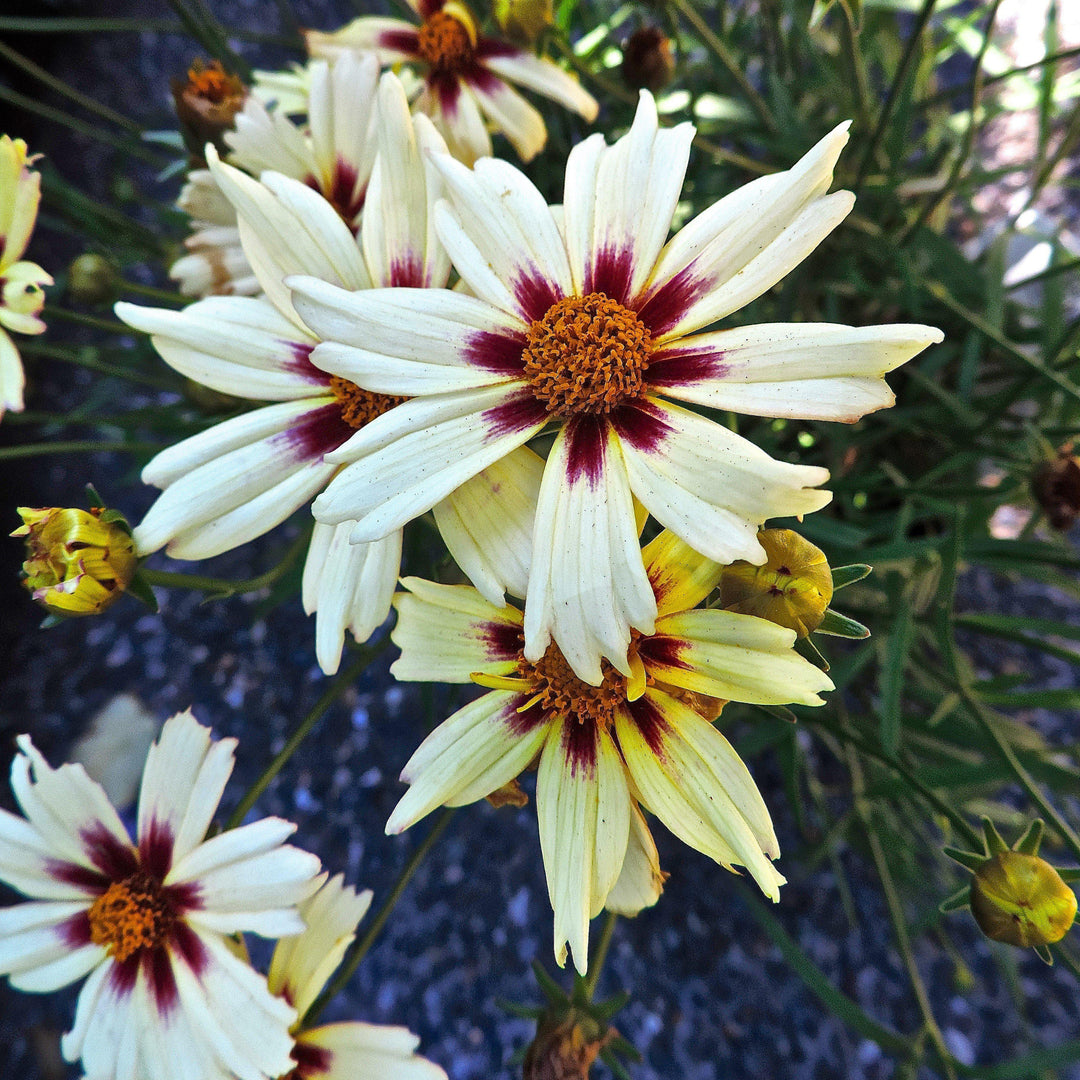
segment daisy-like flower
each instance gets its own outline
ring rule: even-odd
[[[536,797],[541,846],[554,918],[555,959],[563,964],[568,943],[579,971],[586,971],[589,920],[601,910],[624,870],[630,838],[635,880],[654,880],[652,898],[625,887],[618,901],[628,905],[631,891],[643,902],[655,901],[658,869],[634,819],[636,799],[684,841],[726,867],[745,866],[765,893],[776,901],[783,879],[770,862],[780,854],[768,811],[746,767],[725,738],[689,704],[699,696],[763,704],[822,704],[819,692],[833,688],[829,677],[794,651],[795,632],[758,618],[712,609],[693,610],[717,585],[723,569],[665,530],[637,556],[659,609],[654,632],[635,636],[629,652],[629,678],[605,663],[598,687],[579,679],[555,644],[534,662],[524,654],[522,616],[513,606],[495,607],[470,588],[403,579],[408,592],[395,598],[399,619],[392,636],[403,652],[390,670],[400,680],[480,683],[492,690],[462,708],[432,732],[408,761],[400,777],[411,785],[388,820],[387,833],[400,832],[440,805],[458,806],[475,801],[507,783],[538,758]]]
[[[446,283],[450,264],[431,227],[431,208],[442,187],[428,151],[446,151],[443,142],[425,117],[411,118],[401,84],[388,72],[379,87],[378,158],[371,177],[359,243],[332,205],[303,182],[268,171],[261,183],[218,161],[210,146],[209,163],[215,181],[237,212],[239,235],[264,297],[209,297],[178,311],[117,304],[118,317],[149,334],[164,360],[183,374],[224,393],[273,403],[219,424],[158,454],[144,469],[142,479],[165,490],[134,531],[137,552],[144,556],[166,545],[169,555],[184,559],[208,558],[251,540],[279,524],[323,488],[337,469],[323,457],[402,399],[360,389],[343,373],[314,367],[309,358],[318,341],[299,320],[282,280],[288,273],[310,272],[350,290],[403,285],[419,290]],[[541,470],[539,460],[525,448],[516,458],[498,462],[435,511],[451,552],[484,593],[498,603],[506,587],[522,588],[530,551],[531,514]],[[399,528],[364,546],[348,544],[350,526],[317,524],[304,570],[303,601],[306,612],[316,614],[316,656],[328,675],[338,669],[346,628],[362,642],[386,619],[399,570],[402,536]]]
[[[264,980],[231,952],[224,936],[243,930],[274,938],[298,933],[304,928],[295,906],[317,887],[318,858],[284,843],[296,826],[270,817],[205,840],[232,766],[236,739],[211,740],[210,733],[187,712],[169,719],[147,756],[139,797],[136,838],[133,843],[102,788],[77,764],[52,769],[24,734],[12,766],[11,783],[24,818],[0,810],[0,879],[32,899],[0,910],[0,970],[18,990],[50,992],[88,975],[79,996],[73,1029],[61,1039],[64,1058],[81,1062],[89,1080],[235,1080],[261,1080],[278,1076],[292,1068],[290,1028],[296,1010],[270,992]]]
[[[373,55],[347,54],[332,64],[320,60],[310,66],[306,124],[294,122],[283,107],[266,107],[255,94],[249,95],[235,119],[235,128],[223,135],[232,164],[255,176],[268,169],[293,178],[321,193],[355,233],[359,222],[376,151],[374,116],[379,66]],[[169,272],[185,296],[204,296],[214,294],[254,295],[259,289],[240,242],[235,209],[206,168],[190,173],[177,205],[192,217],[193,233],[185,243],[189,253],[174,263]]]
[[[402,62],[417,64],[424,73],[424,85],[414,102],[414,109],[431,117],[454,156],[469,164],[493,151],[487,125],[505,134],[522,159],[528,161],[543,148],[547,134],[542,116],[506,82],[516,83],[573,110],[591,122],[597,115],[598,103],[574,78],[550,61],[503,40],[479,35],[474,15],[461,0],[408,0],[421,19],[420,27],[395,18],[362,16],[332,34],[309,30],[305,34],[310,55],[327,58],[355,51],[374,51],[385,66]]]
[[[438,233],[472,295],[387,290],[353,294],[320,280],[291,279],[294,303],[307,324],[329,344],[320,346],[351,379],[372,390],[415,397],[352,438],[329,458],[346,466],[314,504],[315,518],[331,523],[356,518],[353,541],[371,541],[427,509],[468,477],[555,422],[559,429],[544,470],[536,516],[524,628],[526,659],[540,661],[552,635],[578,677],[599,685],[602,655],[626,676],[631,628],[651,634],[657,607],[639,561],[632,495],[660,522],[716,562],[766,560],[755,534],[764,519],[817,511],[829,501],[826,469],[776,461],[746,439],[671,400],[754,415],[852,422],[894,400],[882,376],[942,336],[921,324],[860,328],[831,324],[768,324],[694,334],[763,294],[812,251],[852,208],[850,192],[825,193],[847,134],[842,124],[790,170],[754,181],[707,209],[665,243],[695,131],[690,124],[660,130],[652,97],[644,90],[631,131],[609,148],[597,133],[569,154],[561,219],[519,169],[488,158],[471,170],[448,157],[438,159],[449,198],[435,209]]]
[[[25,380],[20,355],[7,330],[25,334],[40,334],[47,328],[39,316],[44,303],[43,286],[53,284],[53,278],[36,264],[20,260],[28,244],[35,224],[40,197],[40,175],[29,167],[25,141],[4,135],[0,139],[0,419],[6,410],[22,411]]]
[[[296,1030],[292,1055],[296,1065],[288,1080],[446,1080],[446,1073],[436,1065],[414,1053],[420,1039],[403,1027],[357,1022],[344,1022]],[[268,977],[269,989],[290,1003],[302,1019],[341,962],[359,923],[369,908],[372,893],[368,890],[358,894],[338,875],[323,884],[319,891],[299,908],[307,929],[297,936],[281,940],[275,948]]]

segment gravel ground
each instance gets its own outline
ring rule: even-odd
[[[135,693],[160,720],[188,705],[219,734],[239,737],[238,765],[224,808],[233,805],[326,686],[313,660],[312,627],[295,600],[262,615],[258,596],[202,606],[197,596],[164,592],[158,616],[127,600],[97,620],[67,623],[46,634],[34,632],[38,614],[12,583],[21,552],[12,542],[2,552],[0,647],[7,662],[0,689],[0,766],[5,765],[13,733],[29,730],[51,760],[59,761],[96,711],[121,691]],[[644,1056],[635,1080],[737,1080],[782,1075],[801,1080],[882,1080],[895,1072],[889,1058],[834,1017],[791,971],[723,870],[656,828],[662,864],[672,875],[659,906],[619,925],[600,987],[601,996],[629,988],[633,997],[616,1024]],[[484,804],[461,810],[415,878],[384,932],[329,1015],[407,1025],[421,1036],[423,1050],[456,1080],[507,1080],[521,1072],[512,1060],[531,1035],[531,1023],[510,1017],[496,1002],[538,1000],[529,964],[537,958],[551,970],[550,920],[533,808],[496,810]],[[427,822],[399,839],[383,836],[383,824],[402,790],[396,773],[424,733],[425,713],[419,690],[390,684],[385,656],[323,718],[317,732],[260,801],[257,811],[295,819],[300,842],[380,901],[426,832]],[[950,1050],[965,1064],[992,1064],[1028,1048],[1080,1038],[1077,980],[1061,967],[1046,969],[1034,956],[1009,953],[999,965],[969,919],[959,914],[951,926],[970,980],[955,960],[923,938],[915,948]],[[775,762],[765,756],[754,769],[777,821],[789,883],[774,914],[834,983],[875,1017],[901,1031],[916,1030],[920,1020],[889,932],[886,908],[855,853],[843,849],[839,859],[854,885],[857,920],[848,922],[830,870],[806,871]],[[51,69],[136,118],[166,123],[164,73],[179,71],[194,53],[178,40],[146,35],[63,40],[48,60]],[[69,1025],[74,994],[41,997],[17,994],[0,982],[0,1076],[44,1080],[70,1075],[55,1058],[55,1034]],[[114,459],[60,459],[0,476],[4,504],[76,501],[86,480],[112,484]],[[35,142],[72,178],[82,172],[106,188],[111,155],[77,140],[74,146],[54,130]],[[288,525],[271,538],[208,564],[205,572],[242,578],[271,563],[272,549],[287,542]],[[81,368],[43,373],[39,400],[81,401],[89,381]],[[272,30],[275,7],[256,0],[214,4],[228,22]],[[71,7],[80,13],[168,15],[167,5],[113,0]],[[327,28],[344,18],[312,3],[296,5],[302,21]],[[971,607],[998,604],[997,583],[984,578],[973,584]],[[136,484],[123,491],[123,507],[136,519],[151,497]],[[1042,595],[1018,599],[1027,611],[1045,601]],[[1016,987],[1030,1005],[1026,1016],[1015,1007]],[[1050,738],[1068,739],[1068,730],[1048,724]]]

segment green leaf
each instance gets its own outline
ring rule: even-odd
[[[970,905],[970,886],[965,885],[940,903],[938,910],[944,914],[967,907]]]
[[[148,583],[137,570],[125,591],[143,603],[155,614],[160,610],[154,592]]]
[[[902,701],[906,678],[906,672],[912,640],[912,613],[910,607],[901,600],[901,607],[885,643],[882,676],[881,743],[887,755],[894,758],[899,746],[902,719]]]
[[[844,566],[833,568],[831,572],[834,593],[844,588],[867,577],[872,571],[873,567],[867,564],[850,564]]]
[[[869,629],[856,620],[837,612],[830,608],[826,610],[823,620],[814,632],[823,634],[851,639],[865,639],[870,637]]]
[[[982,821],[983,833],[987,851],[991,856],[1000,854],[1009,850],[990,818],[983,816]]]
[[[950,847],[945,847],[943,850],[945,855],[954,861],[973,871],[979,870],[986,861],[986,855],[983,853],[976,853]]]
[[[1030,825],[1022,837],[1014,844],[1013,849],[1024,854],[1034,856],[1038,854],[1044,831],[1044,822],[1037,817]]]

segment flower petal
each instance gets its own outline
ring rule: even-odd
[[[587,92],[576,77],[564,71],[551,61],[521,49],[513,49],[500,42],[499,51],[484,55],[481,42],[481,62],[484,67],[502,78],[531,90],[577,113],[591,123],[596,118],[599,108],[597,101]]]
[[[647,401],[613,415],[614,427],[619,435],[632,490],[652,515],[704,555],[725,564],[741,558],[759,565],[766,557],[755,536],[766,518],[811,513],[828,504],[832,493],[811,487],[828,481],[827,469],[776,461],[755,445],[713,421],[651,397]]]
[[[547,138],[547,132],[542,115],[520,95],[504,82],[481,67],[466,76],[469,87],[476,96],[481,110],[496,130],[504,133],[524,162],[530,161],[543,147]]]
[[[426,115],[445,143],[448,151],[455,159],[470,166],[479,158],[491,156],[492,144],[475,95],[459,76],[452,73],[428,72],[423,88],[414,101],[413,111]]]
[[[406,592],[396,594],[393,602],[399,616],[390,638],[402,651],[390,669],[394,677],[402,681],[468,683],[472,673],[480,671],[490,674],[509,674],[516,669],[520,656],[522,638],[520,611],[510,606],[497,606],[470,587],[438,584],[411,577],[401,579]]]
[[[631,811],[629,839],[622,868],[618,878],[607,897],[605,906],[608,910],[624,916],[634,916],[647,907],[653,906],[660,898],[667,875],[660,869],[657,849],[647,824],[639,808],[635,804]]]
[[[583,416],[559,431],[546,463],[537,504],[532,563],[525,609],[525,655],[530,661],[540,660],[553,638],[578,677],[597,686],[602,681],[600,657],[607,657],[622,674],[629,674],[627,654],[632,627],[651,634],[656,611],[655,599],[642,563],[630,486],[618,442],[606,421]]]
[[[23,392],[25,385],[25,377],[20,355],[12,339],[4,330],[0,328],[0,418],[6,409],[15,412],[23,412],[24,404]]]
[[[517,713],[522,695],[506,691],[491,691],[464,706],[436,728],[417,749],[402,771],[401,778],[411,786],[396,806],[386,826],[387,835],[400,833],[440,805],[460,806],[479,800],[518,776],[539,752],[548,731],[539,709]]]
[[[73,940],[70,930],[72,922],[87,911],[88,902],[86,898],[76,901],[23,903],[0,909],[0,975],[7,975],[13,987],[28,992],[52,992],[84,976],[105,958],[105,949],[90,943],[88,939]]]
[[[310,1074],[323,1080],[357,1080],[363,1076],[383,1080],[446,1080],[446,1074],[439,1066],[413,1053],[420,1040],[405,1028],[357,1022],[345,1022],[323,1026],[303,1032],[298,1037],[298,1044],[304,1048],[313,1048],[330,1057],[326,1067]]]
[[[309,57],[333,59],[351,51],[373,51],[382,65],[393,64],[403,60],[418,59],[418,38],[416,25],[400,19],[373,16],[360,16],[336,31],[328,33],[311,29],[304,30]]]
[[[725,568],[723,564],[714,562],[697,552],[670,530],[664,530],[642,550],[642,557],[657,602],[658,618],[671,613],[694,608],[706,598],[718,584]]]
[[[930,344],[943,340],[942,332],[929,326],[900,324],[859,328],[827,323],[760,324],[695,336],[654,352],[648,372],[649,386],[667,395],[713,408],[755,415],[854,422],[866,413],[890,406],[895,398],[881,376],[906,362]]]

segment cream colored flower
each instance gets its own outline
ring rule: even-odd
[[[27,147],[23,140],[3,135],[0,139],[0,419],[5,410],[22,411],[25,379],[18,350],[6,330],[33,335],[42,333],[46,327],[39,314],[44,304],[43,286],[53,284],[53,278],[36,264],[20,260],[29,242],[36,220],[40,196],[40,174],[28,167]]]

